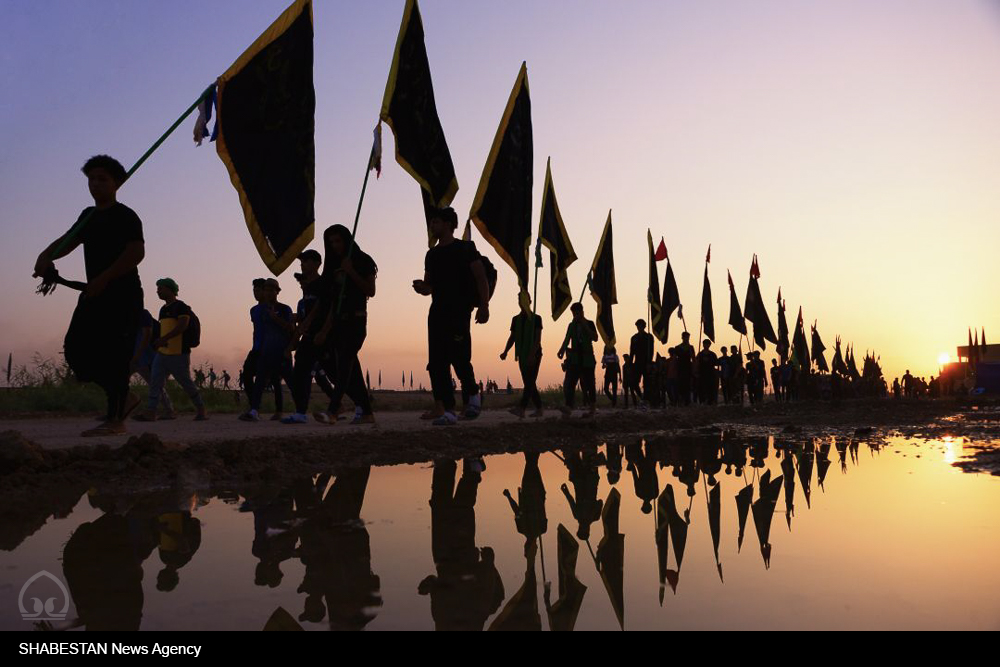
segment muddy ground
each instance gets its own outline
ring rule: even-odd
[[[826,435],[865,440],[897,435],[922,439],[963,436],[972,442],[964,447],[974,455],[955,464],[966,470],[1000,475],[1000,406],[952,401],[858,401],[836,403],[765,404],[757,407],[695,407],[658,412],[606,411],[594,419],[549,419],[539,422],[501,421],[494,426],[366,430],[342,433],[333,438],[322,432],[290,432],[288,436],[250,439],[224,439],[186,444],[165,442],[155,434],[135,435],[117,449],[107,445],[46,449],[13,430],[0,433],[0,549],[12,549],[52,517],[66,516],[89,489],[122,496],[180,487],[211,493],[279,483],[343,467],[395,465],[526,451],[541,451],[599,445],[610,440],[627,442],[637,437],[697,437],[726,435],[749,438],[775,436],[777,441],[793,444]]]

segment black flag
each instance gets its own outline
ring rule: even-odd
[[[531,109],[526,63],[522,65],[503,115],[472,206],[470,217],[483,237],[491,244],[498,254],[515,272],[520,289],[522,309],[531,310],[527,300],[529,279],[529,247],[531,240],[531,214],[533,171],[533,149]]]
[[[394,133],[396,160],[421,186],[429,195],[429,201],[434,207],[443,208],[450,204],[459,190],[453,164],[436,107],[430,69],[425,46],[422,20],[416,0],[407,0],[379,117],[387,123]]]
[[[669,333],[669,329],[670,319],[676,310],[682,318],[682,306],[680,300],[679,293],[674,274],[670,261],[668,256],[663,289],[662,314],[664,330],[664,343]]]
[[[835,343],[835,352],[832,364],[832,371],[846,377],[850,375],[848,368],[844,360],[841,347],[841,338],[838,336]]]
[[[539,238],[542,244],[550,250],[551,296],[552,319],[556,321],[572,302],[572,294],[568,280],[567,268],[577,259],[562,219],[555,193],[549,160],[547,164],[539,228]]]
[[[808,370],[811,366],[811,361],[808,344],[804,330],[804,321],[801,306],[800,309],[792,342],[794,355],[798,363],[804,369]]]
[[[816,364],[820,372],[828,372],[829,368],[824,353],[826,348],[823,344],[817,328],[817,322],[811,327],[812,351],[812,359]]]
[[[730,308],[729,323],[737,333],[746,336],[747,330],[744,316],[740,306],[731,275],[727,271],[730,294]]]
[[[786,307],[779,287],[778,300],[778,335],[777,352],[783,363],[787,359],[790,347],[789,332],[786,317]]]
[[[709,246],[706,263],[703,286],[702,305],[701,319],[705,336],[714,343],[715,341],[714,316],[712,301],[711,287],[708,274],[708,265],[710,261],[711,246]],[[701,341],[697,342],[700,346]]]
[[[765,340],[778,344],[778,339],[775,334],[765,307],[759,287],[758,281],[760,274],[756,254],[753,259],[744,306],[744,317],[753,323],[754,329],[754,340],[761,349],[766,349]]]
[[[246,223],[259,254],[272,273],[279,276],[312,240],[314,235],[315,153],[315,94],[313,82],[313,38],[312,5],[311,0],[297,0],[260,36],[217,81],[218,128],[217,151],[226,166],[241,203]]]
[[[594,261],[592,265],[590,284],[591,294],[597,303],[598,310],[596,325],[602,339],[606,345],[614,346],[616,342],[613,320],[612,306],[617,303],[617,296],[614,265],[612,235],[612,218],[610,210]]]
[[[657,267],[651,232],[647,230],[649,261],[649,281],[647,291],[647,298],[650,309],[651,320],[650,325],[651,333],[662,343],[667,343],[668,323],[663,316]]]

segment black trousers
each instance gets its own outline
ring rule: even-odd
[[[333,392],[330,396],[330,413],[335,414],[340,408],[343,396],[346,394],[365,415],[373,413],[358,356],[367,334],[366,323],[366,316],[353,315],[336,323],[333,335],[332,347],[330,351],[335,372]]]
[[[471,310],[449,312],[435,311],[432,306],[428,319],[428,345],[429,349],[428,366],[433,395],[436,401],[440,401],[446,411],[453,411],[455,404],[454,390],[451,381],[451,369],[454,369],[461,387],[464,403],[479,393],[471,360]]]
[[[573,408],[575,403],[575,393],[576,383],[580,384],[586,406],[591,407],[596,404],[596,387],[595,366],[582,367],[575,364],[567,364],[564,386],[565,401],[568,407]]]
[[[613,407],[617,407],[618,381],[618,375],[606,375],[604,382],[604,392],[611,402]]]
[[[315,366],[319,363],[328,374],[332,374],[329,362],[325,357],[322,349],[315,345],[311,337],[304,337],[297,347],[294,364],[291,389],[297,413],[304,414],[308,413],[312,384],[312,373]]]
[[[247,396],[252,409],[254,407],[253,398],[259,372],[258,370],[257,351],[251,350],[244,361],[243,370],[243,389]],[[269,377],[260,377],[264,388],[270,383],[273,389],[274,395],[275,411],[279,413],[283,412],[283,392],[281,384],[283,378],[291,391],[293,384],[293,373],[289,370],[285,373],[276,373]],[[255,409],[259,409],[259,399]],[[262,388],[260,396],[264,394]]]
[[[529,403],[533,403],[536,409],[541,409],[542,405],[540,395],[537,388],[537,377],[539,372],[541,360],[541,355],[539,354],[531,361],[522,361],[519,363],[524,387],[520,403],[522,409],[527,407]]]

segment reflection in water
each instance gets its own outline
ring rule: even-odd
[[[542,630],[544,615],[550,630],[574,630],[585,605],[626,628],[625,526],[632,535],[629,604],[658,578],[658,606],[664,606],[667,588],[677,597],[685,556],[713,564],[720,582],[725,583],[723,560],[732,579],[735,555],[741,553],[751,517],[765,571],[771,569],[773,515],[783,512],[790,532],[797,511],[813,507],[813,484],[824,490],[835,449],[842,472],[859,464],[859,442],[834,437],[790,445],[769,439],[716,436],[709,438],[648,438],[625,443],[518,455],[519,484],[515,489],[494,483],[483,499],[483,461],[435,460],[430,481],[430,536],[433,573],[422,578],[415,591],[428,599],[436,630]],[[266,624],[267,629],[301,629],[300,622],[341,630],[363,630],[382,612],[382,580],[373,570],[371,537],[364,519],[365,495],[392,491],[370,487],[371,467],[326,472],[285,485],[259,485],[218,496],[252,517],[253,535],[250,545],[253,586],[270,590],[295,592],[295,601],[278,607]],[[206,495],[192,490],[167,490],[139,497],[116,497],[91,489],[86,500],[102,515],[77,526],[62,549],[63,574],[76,607],[76,625],[91,629],[140,629],[145,597],[159,593],[172,596],[207,549],[202,546],[203,523],[197,515]],[[504,565],[510,593],[505,588],[494,547],[477,544],[477,501],[504,506],[504,554],[517,542],[516,568]],[[694,503],[698,502],[694,529],[706,535],[703,552],[694,541],[687,555]],[[546,508],[546,482],[560,484],[556,505]],[[549,511],[571,523],[548,533]],[[555,572],[546,571],[546,549],[555,546]],[[591,595],[582,580],[601,583],[605,594]],[[143,581],[147,563],[154,563],[155,578]],[[656,563],[640,560],[644,548],[655,554]],[[602,466],[611,489],[602,494]],[[723,522],[724,509],[732,504],[737,511]],[[689,588],[696,584],[697,571],[687,574]],[[869,443],[873,457],[880,451],[879,443]],[[595,547],[591,532],[602,531]],[[590,562],[580,567],[581,550]],[[624,470],[632,477],[619,486]]]

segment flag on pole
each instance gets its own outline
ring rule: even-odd
[[[849,376],[849,371],[844,361],[841,346],[841,339],[838,335],[836,339],[835,348],[835,354],[832,363],[832,370],[834,373],[838,373],[844,376]]]
[[[817,321],[811,328],[812,350],[812,361],[816,363],[817,367],[820,372],[829,372],[829,367],[825,359],[824,353],[826,348],[822,342],[820,335],[817,328]]]
[[[650,309],[650,331],[661,343],[667,343],[668,325],[663,316],[658,274],[651,232],[647,229],[647,234],[649,261],[649,279],[647,291],[647,298]]]
[[[553,320],[557,320],[572,302],[572,294],[568,280],[567,268],[577,259],[564,224],[558,205],[551,174],[550,159],[547,163],[539,227],[539,240],[550,252],[551,296],[551,305]],[[538,261],[541,257],[539,248]]]
[[[528,303],[529,275],[529,250],[532,227],[533,147],[531,109],[526,63],[522,63],[487,160],[471,210],[470,217],[482,235],[498,254],[515,272],[520,290],[521,309],[531,311]]]
[[[462,236],[462,240],[467,242],[472,240],[471,225],[471,220],[467,220],[467,222]]]
[[[377,179],[380,178],[382,167],[382,127],[380,122],[375,128],[373,132],[373,145],[369,167],[369,170],[375,170]]]
[[[380,369],[378,376],[378,385],[379,389],[381,389],[382,383],[382,373]]]
[[[753,323],[754,331],[754,340],[762,350],[766,348],[765,340],[777,344],[778,340],[775,334],[765,307],[758,283],[760,272],[756,254],[754,256],[750,272],[750,276],[744,306],[744,317]]]
[[[851,345],[848,350],[848,358],[847,360],[848,372],[851,378],[856,381],[860,381],[862,377],[856,365],[856,360],[853,349],[853,345]]]
[[[612,306],[617,303],[617,299],[612,238],[612,220],[610,210],[599,246],[592,265],[589,284],[592,296],[597,303],[598,312],[596,320],[596,326],[605,345],[613,346],[616,342],[613,320]]]
[[[671,263],[668,257],[665,275],[662,300],[662,314],[664,329],[664,334],[665,340],[669,335],[669,328],[670,320],[674,312],[677,311],[679,316],[683,317],[681,304],[677,285]]]
[[[424,37],[422,18],[416,0],[407,0],[379,117],[392,129],[395,139],[396,159],[400,166],[412,176],[428,194],[431,205],[437,208],[448,207],[459,190],[454,167],[437,111]]]
[[[801,306],[800,309],[793,338],[793,343],[794,352],[798,362],[807,370],[811,367],[811,361],[808,344],[804,330],[804,321]]]
[[[6,384],[8,387],[10,386],[12,369],[12,351],[8,357],[8,363],[6,371]]]
[[[782,361],[786,360],[788,356],[790,347],[789,332],[786,317],[786,305],[781,295],[781,291],[779,287],[778,298],[778,335],[777,352]]]
[[[664,239],[661,236],[661,241],[656,251],[655,258],[656,262],[662,261],[668,258],[668,254]]]
[[[730,294],[730,308],[729,323],[735,331],[743,336],[746,336],[747,330],[744,316],[740,306],[731,274],[727,271]]]
[[[710,263],[711,251],[711,246],[710,244],[706,258],[706,263],[703,286],[702,307],[701,320],[705,336],[714,343],[715,341],[714,314],[712,301],[711,286],[708,274],[708,264]],[[702,341],[698,341],[699,346]]]
[[[217,151],[226,166],[241,203],[246,224],[259,254],[272,273],[279,276],[312,240],[314,235],[315,153],[315,94],[313,80],[313,29],[311,0],[296,0],[240,57],[217,81],[218,129]]]

